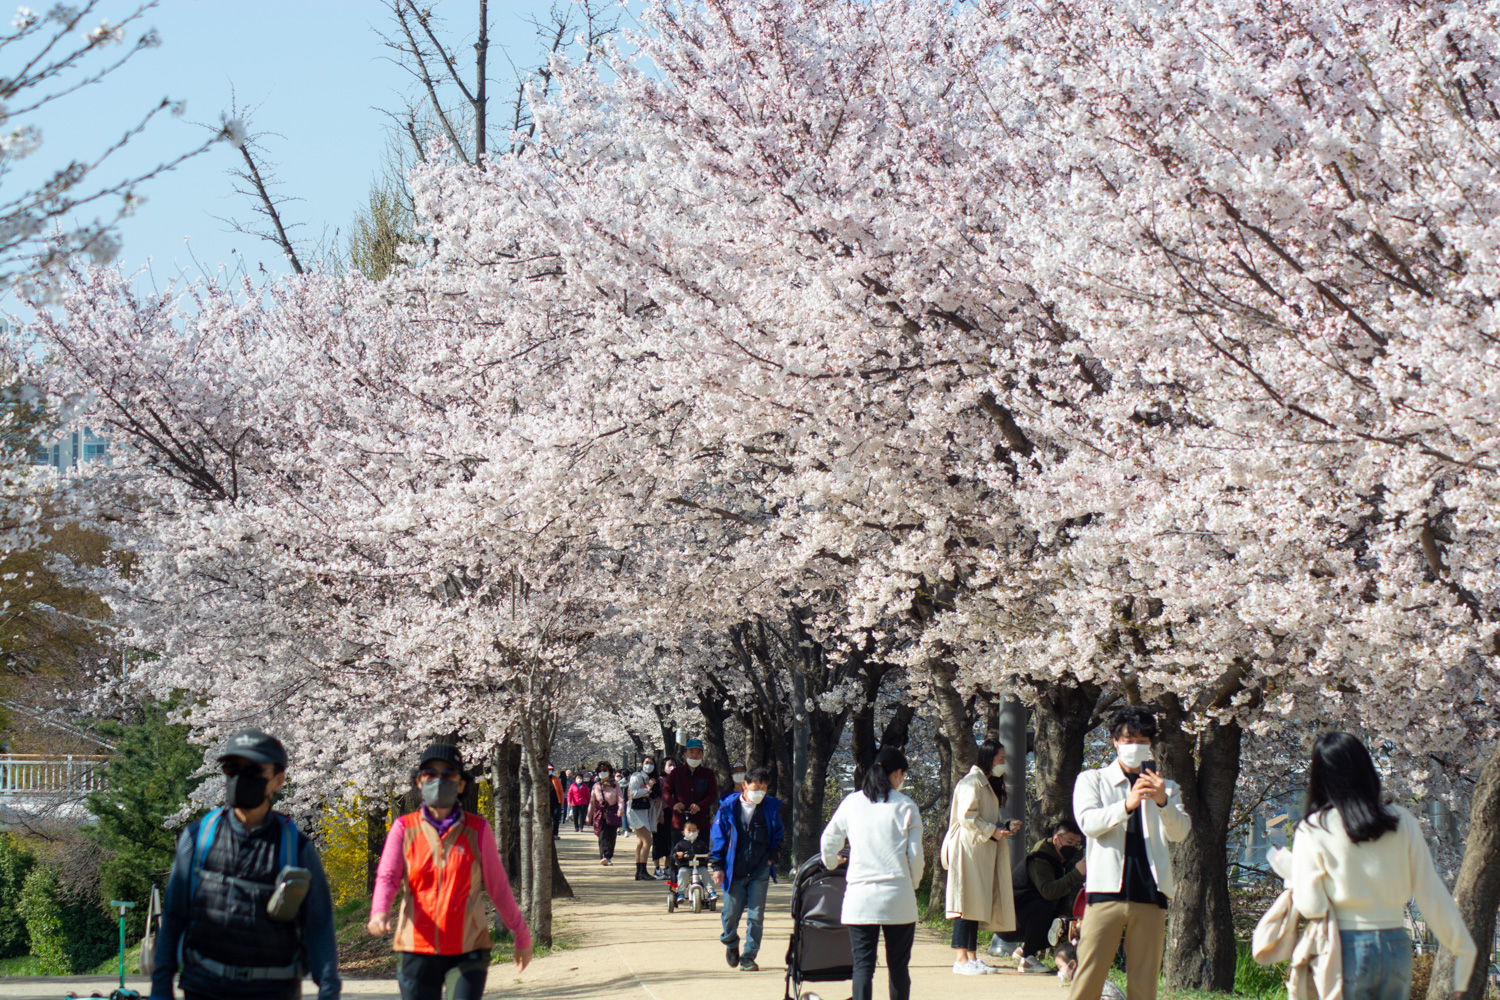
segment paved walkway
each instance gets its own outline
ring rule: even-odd
[[[791,927],[788,883],[771,886],[758,973],[744,973],[728,968],[719,940],[720,920],[718,913],[667,913],[665,884],[633,881],[633,866],[621,840],[621,860],[609,869],[598,866],[593,837],[567,831],[559,843],[560,860],[578,898],[557,903],[560,935],[573,945],[534,962],[524,974],[511,965],[493,967],[486,996],[552,1000],[778,1000],[783,996],[786,952]],[[1052,975],[1024,975],[1008,968],[993,976],[963,977],[951,973],[951,951],[937,932],[920,928],[912,961],[913,997],[963,1000],[1065,1000],[1066,994]],[[0,997],[60,998],[71,990],[84,997],[95,991],[107,996],[112,983],[100,978],[69,977],[46,980],[0,979]],[[393,980],[347,980],[343,995],[346,1000],[371,1000],[400,996]],[[826,1000],[849,998],[850,983],[808,984]],[[884,969],[876,973],[875,997],[888,996]],[[132,977],[129,985],[145,994],[149,985]],[[309,981],[303,995],[316,996]]]

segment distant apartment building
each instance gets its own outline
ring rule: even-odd
[[[82,462],[101,460],[107,455],[109,441],[85,429],[80,431],[74,431],[48,446],[43,445],[34,456],[35,464],[51,466],[60,472],[70,470]]]

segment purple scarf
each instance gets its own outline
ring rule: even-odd
[[[446,817],[440,820],[433,815],[425,803],[419,807],[424,820],[434,827],[440,840],[460,819],[463,811],[457,807],[453,808]]]

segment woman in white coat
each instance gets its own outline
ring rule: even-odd
[[[954,974],[977,975],[998,971],[978,958],[977,936],[981,926],[990,931],[1009,931],[1016,926],[1009,858],[1004,841],[1012,833],[999,816],[1007,796],[1004,780],[1005,751],[997,741],[987,739],[979,746],[977,763],[955,786],[949,814],[949,826],[941,847],[941,859],[949,874],[946,891],[946,917],[953,921],[952,945],[955,951]]]
[[[908,767],[907,758],[896,748],[884,747],[865,775],[862,789],[844,798],[820,838],[822,861],[830,869],[844,863],[839,854],[848,843],[849,858],[841,920],[849,929],[853,954],[853,1000],[871,1000],[879,939],[884,929],[890,1000],[908,1000],[910,993],[909,965],[918,914],[916,892],[924,867],[922,819],[917,804],[899,791]]]

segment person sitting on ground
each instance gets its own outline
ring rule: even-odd
[[[1058,979],[1063,987],[1070,987],[1077,968],[1077,949],[1072,943],[1065,943],[1057,946],[1053,951]],[[1124,991],[1112,981],[1105,978],[1100,1000],[1127,1000]]]
[[[1016,868],[1013,877],[1015,913],[1022,937],[1021,960],[1039,966],[1038,957],[1051,945],[1055,945],[1067,927],[1065,921],[1057,934],[1049,934],[1058,920],[1065,920],[1071,914],[1074,896],[1084,883],[1086,868],[1080,851],[1083,840],[1081,829],[1070,819],[1063,819],[1053,825],[1051,836],[1038,842]]]
[[[685,822],[681,837],[672,848],[669,861],[668,880],[670,884],[676,887],[679,900],[684,897],[684,881],[688,877],[690,860],[696,855],[707,875],[710,856],[710,843],[707,837],[702,836],[696,820],[690,819]],[[711,882],[706,880],[706,884],[711,888]]]

